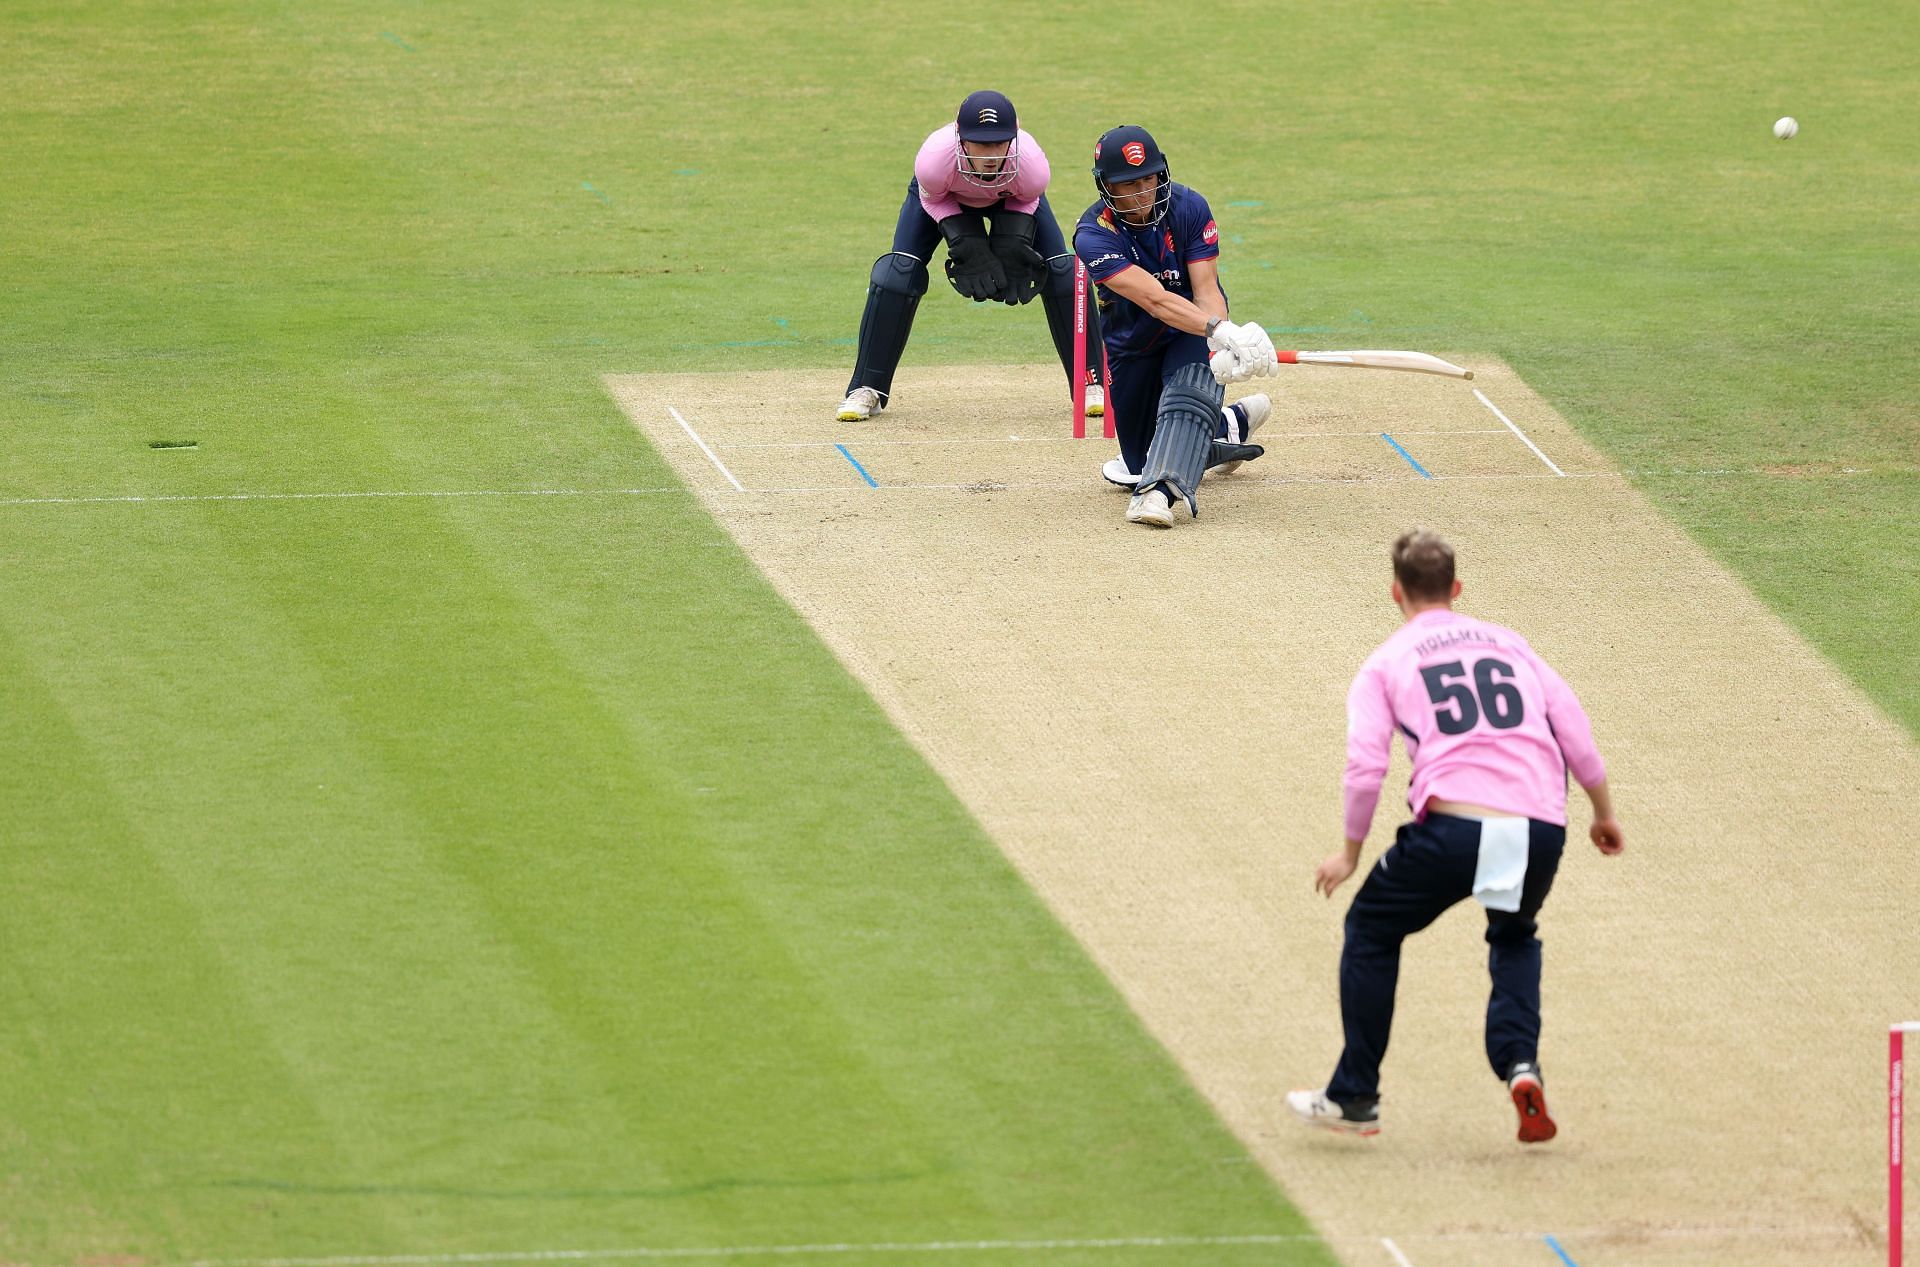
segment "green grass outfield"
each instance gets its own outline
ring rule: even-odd
[[[1920,729],[1920,418],[1909,370],[1920,329],[1920,168],[1911,140],[1915,46],[1901,14],[1876,5],[1257,5],[1063,17],[1013,6],[640,5],[6,5],[8,80],[0,117],[0,969],[0,1259],[33,1264],[607,1247],[1296,1233],[1303,1226],[917,756],[687,496],[44,503],[33,499],[246,493],[661,488],[673,481],[598,386],[602,372],[842,365],[917,142],[974,86],[1003,87],[1054,158],[1060,212],[1085,205],[1084,161],[1102,127],[1144,121],[1220,215],[1235,308],[1311,344],[1487,349],[1505,357],[1905,724]],[[1040,360],[1050,355],[1039,310],[979,309],[938,290],[923,308],[913,362]],[[1323,1262],[1300,1244],[1061,1253],[1049,1263]],[[1767,125],[1791,112],[1804,130],[1782,145]]]

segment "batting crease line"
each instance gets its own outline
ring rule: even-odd
[[[1474,388],[1474,395],[1490,410],[1518,437],[1532,450],[1535,455],[1553,471],[1557,477],[1566,474],[1545,455],[1543,451],[1512,422],[1479,388]]]
[[[1009,436],[1005,438],[990,437],[920,440],[862,440],[864,447],[963,446],[1013,443],[1080,444],[1070,436],[1050,437],[1025,437]],[[834,441],[813,441],[745,442],[716,442],[715,449],[736,450],[765,449],[795,449],[837,447]],[[1278,439],[1299,439],[1373,437],[1379,433],[1365,431],[1352,431],[1296,433],[1260,432],[1261,444]],[[1508,434],[1503,428],[1402,431],[1401,436],[1471,436]]]
[[[216,502],[334,500],[395,500],[449,498],[596,497],[682,494],[688,490],[678,487],[637,487],[600,489],[449,490],[391,490],[209,494],[154,494],[0,499],[0,508],[48,505],[81,505]],[[896,483],[880,486],[881,491],[963,491],[982,492],[1084,489],[1087,482],[1002,482],[989,480],[960,483]],[[1392,477],[1270,477],[1242,476],[1235,481],[1242,486],[1272,486],[1294,484],[1364,484],[1407,483],[1411,479]],[[1512,474],[1435,476],[1435,481],[1512,480],[1546,480],[1548,475]],[[742,492],[766,494],[806,494],[842,491],[838,488],[788,486],[741,488]],[[1575,479],[1624,478],[1613,471],[1569,475]]]
[[[881,486],[878,482],[850,452],[845,445],[836,443],[833,447],[853,466],[870,487],[877,489]]]
[[[1383,432],[1379,435],[1402,456],[1410,466],[1424,478],[1430,480],[1435,477],[1421,465],[1391,434]]]
[[[1391,1238],[1382,1237],[1380,1242],[1387,1250],[1399,1267],[1415,1267]]]
[[[992,493],[1018,491],[1087,490],[1088,481],[1003,481],[986,479],[959,483],[888,483],[881,491],[952,492]],[[1336,477],[1237,476],[1229,487],[1253,488],[1298,485],[1400,485],[1419,481],[1422,477],[1411,474],[1405,477],[1386,476]],[[1538,474],[1512,473],[1480,475],[1427,475],[1425,479],[1440,482],[1553,481],[1555,477]],[[752,488],[748,492],[770,494],[815,494],[842,491],[834,486]],[[1612,471],[1569,474],[1568,479],[1624,479],[1624,475]]]
[[[733,486],[736,491],[745,492],[745,488],[714,452],[674,407],[668,405],[668,411],[671,415],[694,441]]]
[[[1073,1251],[1136,1248],[1174,1248],[1377,1242],[1408,1267],[1413,1266],[1391,1238],[1357,1235],[1275,1234],[924,1242],[837,1243],[688,1247],[630,1247],[420,1254],[196,1260],[178,1267],[430,1267],[434,1265],[752,1256],[1061,1250]],[[1801,1227],[1710,1226],[1636,1229],[1636,1235],[1659,1239],[1814,1236],[1859,1241],[1862,1229],[1853,1225],[1813,1225]],[[1402,1233],[1398,1239],[1435,1243],[1534,1240],[1538,1233],[1511,1231]],[[1599,1239],[1614,1233],[1605,1228],[1570,1235]]]
[[[0,508],[52,505],[69,505],[322,500],[389,500],[461,498],[613,497],[681,494],[688,490],[675,486],[590,489],[368,490],[304,492],[266,492],[215,494],[142,494],[57,497],[0,498]],[[1621,471],[1580,472],[1545,475],[1518,473],[1431,475],[1433,482],[1474,482],[1565,479],[1614,480],[1643,476],[1656,478],[1766,476],[1778,474],[1755,468],[1685,469],[1635,468]],[[1086,481],[1008,482],[986,480],[961,483],[891,483],[880,491],[959,491],[982,492],[1085,489]],[[1255,476],[1242,474],[1233,483],[1245,487],[1300,485],[1360,485],[1408,483],[1412,477],[1368,477]],[[742,492],[768,494],[819,493],[841,491],[824,487],[741,487]],[[1847,468],[1832,476],[1907,474],[1906,470],[1881,471]]]

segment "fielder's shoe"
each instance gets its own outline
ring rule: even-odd
[[[1227,433],[1225,439],[1234,443],[1245,443],[1269,419],[1271,412],[1271,400],[1263,393],[1249,396],[1222,410],[1227,419]],[[1232,475],[1243,463],[1238,460],[1221,464],[1213,473],[1221,476]]]
[[[1543,1081],[1537,1066],[1527,1061],[1514,1065],[1508,1077],[1510,1096],[1519,1115],[1518,1140],[1523,1143],[1537,1143],[1551,1140],[1557,1134],[1557,1127],[1549,1115],[1545,1099]]]
[[[1102,476],[1109,483],[1122,488],[1133,489],[1138,483],[1139,475],[1128,469],[1123,458],[1115,457],[1107,461],[1102,468]]]
[[[865,421],[883,410],[885,405],[876,389],[860,387],[851,391],[839,407],[836,417],[838,421]]]
[[[1294,1090],[1285,1096],[1288,1107],[1305,1123],[1339,1133],[1373,1137],[1380,1132],[1379,1102],[1343,1105],[1329,1099],[1322,1090]]]
[[[1103,416],[1105,411],[1104,388],[1098,384],[1091,384],[1086,388],[1085,405],[1085,416],[1089,418],[1099,418]]]
[[[1165,529],[1173,526],[1174,517],[1168,495],[1162,487],[1157,485],[1145,492],[1135,494],[1130,500],[1125,516],[1127,521]]]

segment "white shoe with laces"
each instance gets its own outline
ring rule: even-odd
[[[1227,421],[1227,440],[1236,443],[1249,443],[1251,436],[1271,417],[1271,400],[1263,393],[1251,395],[1222,409]],[[1234,461],[1223,464],[1210,473],[1220,476],[1232,475],[1244,462]],[[1235,411],[1244,411],[1244,418]]]
[[[1353,1105],[1344,1106],[1329,1099],[1322,1090],[1295,1090],[1287,1093],[1285,1100],[1289,1108],[1306,1124],[1340,1133],[1366,1137],[1378,1134],[1380,1130],[1380,1119],[1377,1101],[1364,1107]]]
[[[1124,489],[1133,489],[1137,484],[1140,476],[1130,470],[1122,457],[1114,457],[1104,464],[1101,472],[1104,479],[1111,484]]]
[[[1171,528],[1175,520],[1168,495],[1163,488],[1156,486],[1143,493],[1138,493],[1131,498],[1125,514],[1126,521],[1158,528]]]
[[[836,415],[837,421],[865,421],[883,410],[885,405],[876,389],[868,387],[860,387],[852,390],[840,405]]]

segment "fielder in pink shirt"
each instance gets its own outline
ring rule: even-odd
[[[944,239],[947,252],[945,272],[957,292],[974,301],[1021,305],[1040,297],[1055,347],[1072,390],[1075,331],[1072,254],[1045,197],[1051,166],[1036,139],[1019,125],[1012,101],[998,91],[980,90],[965,98],[954,121],[934,130],[920,146],[889,251],[874,262],[859,334],[855,368],[836,416],[839,421],[866,421],[891,404],[893,379],[907,343],[918,303],[930,286],[929,262]],[[1097,311],[1090,301],[1083,338],[1089,387],[1085,408],[1088,416],[1101,416],[1105,408]]]
[[[1542,1143],[1555,1135],[1539,1068],[1541,954],[1535,919],[1551,886],[1564,847],[1568,777],[1579,781],[1593,804],[1591,839],[1603,854],[1617,855],[1624,845],[1587,715],[1566,682],[1514,631],[1452,611],[1461,590],[1451,546],[1432,532],[1414,531],[1394,543],[1392,595],[1407,622],[1363,663],[1348,695],[1348,758],[1344,778],[1346,847],[1318,864],[1315,887],[1328,897],[1356,871],[1397,732],[1413,760],[1408,804],[1413,816],[1368,876],[1347,914],[1340,974],[1345,1049],[1325,1090],[1289,1092],[1288,1103],[1308,1123],[1367,1136],[1379,1131],[1379,1072],[1390,1034],[1402,941],[1469,896],[1486,908],[1492,989],[1486,1019],[1486,1053],[1520,1115],[1519,1140]]]

